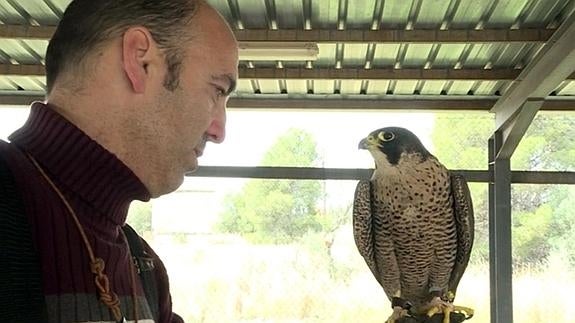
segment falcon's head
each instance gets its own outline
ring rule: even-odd
[[[398,127],[386,127],[371,132],[367,137],[361,140],[358,146],[359,149],[365,149],[369,151],[375,159],[376,165],[384,166],[385,165],[397,166],[403,154],[418,154],[422,161],[427,159],[431,155],[423,145],[416,135],[404,128]]]

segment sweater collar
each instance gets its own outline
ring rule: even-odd
[[[32,104],[30,114],[26,123],[9,137],[10,141],[34,157],[50,177],[63,192],[75,195],[98,211],[109,220],[118,225],[124,225],[129,205],[135,199],[146,201],[150,199],[150,194],[138,177],[122,162],[112,153],[107,150],[70,122],[46,104],[37,102]]]

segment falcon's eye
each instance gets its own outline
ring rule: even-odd
[[[386,142],[393,140],[395,137],[395,135],[393,133],[389,132],[381,132],[378,134],[378,138],[383,141]]]

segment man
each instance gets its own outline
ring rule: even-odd
[[[114,322],[123,321],[154,322],[154,306],[158,322],[182,322],[181,318],[173,314],[166,272],[161,262],[148,245],[144,244],[145,252],[152,257],[159,304],[149,304],[131,259],[126,237],[120,228],[125,222],[129,205],[135,199],[146,201],[177,189],[186,173],[195,169],[207,141],[219,143],[225,139],[225,104],[236,83],[238,59],[237,44],[230,28],[216,11],[202,0],[73,0],[66,10],[48,47],[46,57],[47,91],[46,103],[33,103],[27,123],[9,137],[10,143],[0,142],[0,156],[13,178],[17,193],[21,198],[39,262],[41,289],[44,297],[47,322]],[[30,306],[29,311],[42,310]]]

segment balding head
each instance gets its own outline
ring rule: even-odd
[[[146,0],[73,0],[67,8],[47,48],[46,63],[47,91],[50,92],[63,74],[73,74],[73,78],[81,78],[89,70],[86,62],[93,56],[98,53],[103,44],[125,32],[129,27],[140,26],[147,28],[160,48],[165,50],[166,58],[172,77],[166,80],[166,87],[174,87],[178,72],[180,58],[181,54],[179,50],[181,42],[191,35],[182,31],[189,30],[190,23],[203,0],[158,0],[154,1]],[[78,80],[72,80],[76,85]]]

